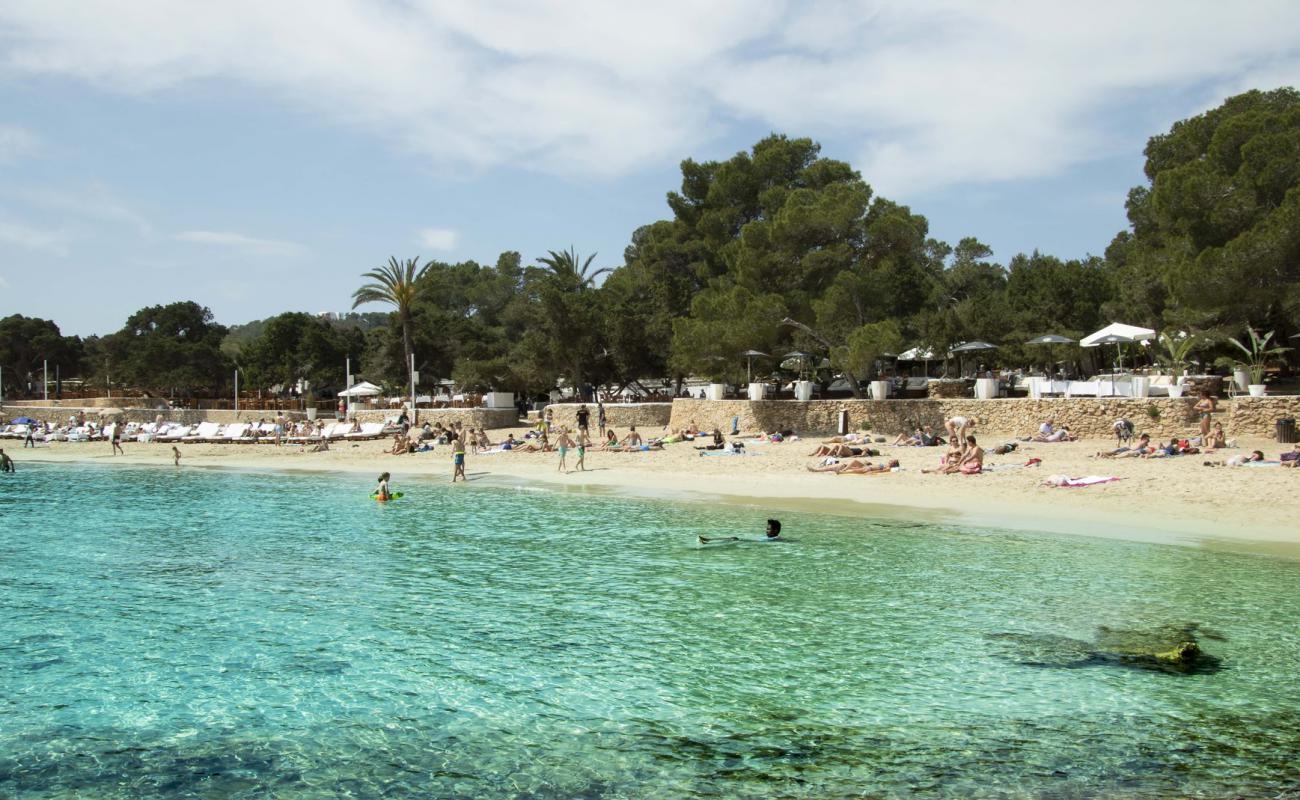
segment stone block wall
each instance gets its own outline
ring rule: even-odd
[[[633,426],[652,431],[660,429],[668,425],[676,403],[653,403],[604,404],[608,426],[621,430]],[[580,403],[551,404],[547,408],[552,411],[554,425],[576,430],[577,424],[576,413]],[[597,406],[593,404],[586,404],[591,413],[590,422],[591,429],[595,431],[597,420]]]
[[[256,410],[247,411],[180,409],[123,408],[123,416],[127,421],[152,422],[160,415],[166,420],[190,425],[205,422],[220,423],[274,421],[277,415],[276,411]],[[488,429],[518,427],[518,418],[514,409],[469,408],[465,409],[420,409],[419,421],[441,422],[446,427],[457,421],[463,425]],[[91,407],[77,407],[64,405],[59,407],[43,406],[6,407],[9,418],[25,415],[59,424],[63,423],[79,410],[84,410],[88,419],[99,421],[99,409]],[[379,422],[400,416],[401,409],[355,411],[353,415],[363,422]],[[283,412],[286,418],[293,421],[305,419],[305,412]],[[321,414],[319,418],[327,422],[335,422],[335,414]]]
[[[482,427],[486,430],[519,427],[518,414],[515,409],[463,408],[431,409],[420,408],[417,419],[421,425],[426,422],[433,424],[440,423],[446,427],[451,427],[455,422],[467,427],[476,428]],[[362,422],[382,422],[388,419],[396,419],[401,413],[401,409],[364,410],[354,410],[354,416]]]
[[[959,414],[975,421],[976,429],[1006,435],[1032,435],[1046,418],[1066,426],[1077,435],[1088,438],[1109,438],[1116,419],[1128,418],[1139,432],[1148,432],[1154,437],[1168,437],[1196,432],[1199,418],[1193,409],[1197,398],[1140,398],[950,399],[882,400],[742,401],[675,400],[668,427],[682,429],[693,422],[705,431],[717,427],[727,432],[736,416],[741,432],[792,430],[801,434],[821,434],[836,431],[840,410],[848,410],[851,430],[869,429],[882,434],[895,434],[928,424],[941,431],[944,419]],[[1229,436],[1273,436],[1278,417],[1300,417],[1300,396],[1221,400],[1215,419],[1221,421]]]

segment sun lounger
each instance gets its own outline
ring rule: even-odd
[[[346,433],[344,438],[352,440],[371,440],[381,438],[384,431],[384,424],[377,422],[362,423],[360,432],[352,432]]]
[[[247,423],[234,423],[226,426],[220,437],[215,438],[214,441],[242,443],[252,443],[256,441],[249,433],[251,425]]]
[[[205,422],[199,424],[193,434],[183,437],[181,441],[189,443],[198,443],[209,442],[219,436],[222,427],[219,423]]]

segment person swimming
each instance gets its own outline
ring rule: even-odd
[[[782,525],[780,521],[776,519],[768,519],[764,538],[756,540],[750,539],[744,539],[735,536],[727,537],[706,537],[702,535],[698,536],[699,543],[704,544],[722,542],[759,541],[786,541],[781,536]]]

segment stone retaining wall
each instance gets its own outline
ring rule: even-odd
[[[607,424],[617,429],[623,429],[633,426],[643,427],[649,430],[657,430],[669,424],[675,403],[654,403],[605,404]],[[566,403],[568,404],[553,404],[546,407],[553,413],[553,425],[576,430],[577,426],[576,412],[580,404]],[[597,420],[597,405],[587,403],[587,408],[591,412],[590,421],[591,430],[596,430]]]
[[[963,415],[975,421],[977,429],[1001,434],[1031,435],[1046,418],[1066,426],[1079,437],[1110,438],[1115,419],[1128,418],[1138,430],[1159,438],[1196,432],[1199,420],[1193,408],[1198,398],[1176,398],[1096,398],[994,399],[839,400],[789,401],[716,401],[680,399],[673,402],[669,428],[683,428],[693,422],[705,431],[717,427],[728,432],[735,416],[742,432],[785,430],[816,434],[836,431],[840,410],[848,410],[851,430],[869,429],[882,434],[895,434],[927,423],[939,431],[948,416]],[[1278,417],[1300,418],[1300,396],[1281,396],[1260,398],[1243,397],[1220,401],[1216,419],[1222,422],[1229,436],[1273,436]]]
[[[277,411],[253,410],[248,411],[181,409],[125,408],[122,415],[127,421],[152,422],[160,415],[166,420],[190,425],[206,422],[220,423],[272,421],[277,417]],[[465,409],[419,409],[419,421],[440,422],[445,426],[457,421],[463,425],[488,429],[518,427],[518,417],[514,409],[469,408]],[[6,404],[7,419],[24,415],[58,424],[62,424],[79,410],[84,410],[88,420],[99,420],[99,409],[91,407],[69,406],[31,406],[13,407]],[[379,422],[400,416],[401,409],[383,409],[379,410],[354,410],[354,416],[363,422]],[[305,412],[282,412],[287,419],[295,421],[307,418]],[[327,422],[335,422],[335,414],[321,414],[319,418]]]

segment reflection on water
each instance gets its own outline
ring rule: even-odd
[[[24,474],[25,493],[8,498],[23,523],[0,532],[0,797],[850,797],[854,796],[1049,797],[1280,796],[1300,784],[1300,692],[1292,676],[1300,653],[1300,563],[1156,545],[783,513],[792,544],[701,549],[697,535],[762,535],[766,510],[402,482],[406,497],[385,507],[368,501],[369,479],[38,465]]]

